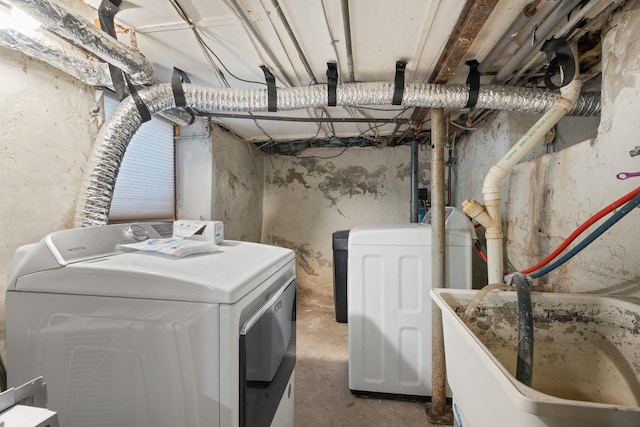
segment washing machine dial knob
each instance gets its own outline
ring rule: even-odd
[[[142,226],[134,224],[127,227],[124,232],[125,236],[139,242],[143,241],[148,239],[148,235],[146,230]]]

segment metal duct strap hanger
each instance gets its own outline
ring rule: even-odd
[[[327,106],[336,106],[337,100],[337,91],[338,75],[337,64],[334,62],[328,62],[327,65],[327,70],[326,74],[327,78],[327,95],[328,97]]]
[[[545,72],[545,84],[547,88],[554,90],[558,89],[567,85],[573,80],[576,71],[575,64],[575,60],[572,49],[566,41],[562,38],[551,38],[544,43],[541,49],[547,56],[549,64]],[[557,63],[560,68],[562,75],[562,79],[559,86],[552,82],[551,78],[555,63]]]
[[[261,65],[260,67],[263,72],[265,76],[265,80],[267,85],[268,103],[268,112],[277,112],[277,91],[276,87],[275,76],[271,72],[267,66]]]
[[[141,118],[142,124],[151,120],[151,114],[148,108],[138,93],[133,84],[127,75],[123,73],[128,88],[137,108],[137,110]]]
[[[109,34],[112,38],[117,39],[114,22],[115,16],[119,11],[121,0],[102,0],[98,10],[99,21],[101,30]],[[122,70],[112,64],[108,64],[110,74],[113,86],[119,101],[121,101],[128,96]]]
[[[113,85],[119,100],[122,101],[127,95],[127,88],[133,99],[137,108],[139,114],[143,123],[151,120],[151,114],[148,108],[145,104],[127,75],[120,69],[110,64],[109,67]],[[99,9],[99,19],[101,29],[111,36],[112,38],[117,39],[114,20],[115,16],[119,11],[119,7],[122,2],[121,0],[102,0]]]
[[[179,108],[187,106],[186,100],[182,83],[191,83],[188,75],[183,71],[174,66],[171,83],[172,91],[175,102],[175,106]]]
[[[404,92],[405,78],[405,71],[407,63],[403,61],[396,61],[396,70],[394,82],[394,90],[392,102],[392,105],[401,105],[403,97]]]
[[[174,66],[171,83],[171,87],[174,99],[175,105],[178,108],[182,108],[186,107],[185,110],[191,115],[191,119],[188,124],[192,124],[195,120],[195,114],[191,107],[187,105],[184,89],[181,83],[191,83],[190,79],[186,73],[182,70]]]
[[[480,73],[478,69],[480,64],[477,60],[473,59],[465,62],[465,64],[469,66],[469,73],[466,80],[466,84],[469,85],[469,95],[467,103],[464,108],[474,108],[478,102],[480,85]]]

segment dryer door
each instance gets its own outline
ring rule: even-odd
[[[243,325],[240,336],[240,426],[270,426],[282,398],[288,391],[286,390],[296,362],[295,340],[296,334],[295,322],[296,318],[295,296],[296,292],[296,283],[293,279],[278,292]]]

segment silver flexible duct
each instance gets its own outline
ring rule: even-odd
[[[130,140],[141,125],[140,116],[132,99],[128,96],[118,107],[111,118],[101,128],[90,156],[78,202],[76,214],[76,226],[103,225],[107,223],[115,183],[121,163]],[[214,111],[266,111],[268,104],[267,89],[242,89],[214,88],[191,84],[183,84],[187,105],[196,109]],[[535,113],[542,113],[550,107],[560,95],[544,90],[503,86],[485,86],[480,89],[477,108]],[[464,108],[468,98],[468,87],[464,85],[407,84],[405,88],[403,106],[443,108]],[[391,105],[394,91],[394,83],[347,83],[337,85],[337,105]],[[277,104],[279,110],[292,110],[327,106],[327,85],[321,84],[311,86],[277,89]],[[155,114],[174,107],[174,98],[170,84],[160,84],[138,92],[150,111]],[[572,115],[598,115],[600,111],[600,94],[588,94],[580,98],[572,111]]]
[[[32,58],[45,62],[87,84],[94,86],[106,86],[112,84],[108,69],[107,64],[90,58],[80,49],[66,43],[60,43],[50,38],[38,33],[27,35],[13,29],[0,29],[0,46],[16,50]]]
[[[152,83],[153,75],[153,69],[150,63],[142,54],[115,40],[85,19],[72,13],[55,0],[7,0],[12,4],[30,15],[40,22],[42,26],[62,37],[80,45],[88,51],[107,62],[121,69],[130,75],[132,81],[137,84]]]
[[[85,52],[66,42],[58,42],[52,38],[36,32],[28,35],[12,28],[0,29],[0,46],[18,51],[32,58],[46,63],[75,78],[90,86],[108,86],[112,84],[107,64],[99,61],[88,56]],[[192,116],[184,110],[174,108],[158,113],[171,121],[182,126],[190,124],[192,120]]]

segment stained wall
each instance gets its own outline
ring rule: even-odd
[[[332,235],[335,231],[349,229],[362,224],[395,223],[408,223],[410,212],[410,147],[388,148],[312,149],[306,150],[298,157],[287,156],[265,157],[264,164],[265,182],[264,201],[263,242],[291,248],[296,251],[299,301],[303,304],[333,307],[333,280]],[[421,187],[429,181],[429,151],[422,145],[419,152],[420,162],[419,180]]]
[[[78,192],[89,152],[102,119],[101,102],[93,89],[44,64],[29,59],[16,52],[0,48],[0,176],[0,298],[0,339],[4,342],[4,300],[7,269],[14,252],[19,246],[39,241],[44,235],[54,231],[72,227]]]

